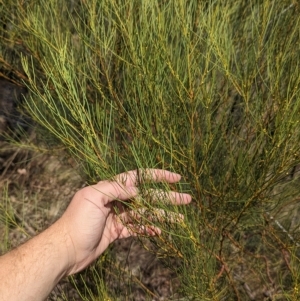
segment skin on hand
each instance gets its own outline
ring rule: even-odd
[[[111,181],[102,181],[95,185],[84,188],[76,193],[72,201],[66,211],[58,222],[63,230],[65,234],[69,266],[68,275],[73,274],[85,268],[101,255],[110,244],[117,239],[126,238],[141,231],[149,235],[155,235],[160,233],[159,229],[150,226],[146,226],[141,230],[140,226],[134,224],[131,217],[132,213],[127,211],[124,206],[124,201],[133,199],[138,196],[138,189],[137,184],[140,180],[139,177],[141,172],[131,171],[130,172],[119,174]],[[180,181],[181,175],[174,173],[165,170],[153,169],[148,169],[143,171],[142,177],[143,181],[174,183]],[[174,192],[167,192],[167,198],[170,203],[181,205],[188,204],[191,200],[191,196],[187,194]],[[155,197],[155,191],[151,194]],[[115,208],[119,208],[117,214]]]
[[[160,230],[152,226],[142,225],[135,220],[144,213],[143,208],[131,213],[124,204],[129,200],[133,202],[138,196],[138,184],[140,180],[138,171],[131,171],[119,175],[110,181],[102,181],[95,185],[84,188],[76,193],[67,209],[60,219],[47,229],[24,244],[0,257],[0,301],[17,301],[21,300],[36,301],[44,300],[60,280],[67,275],[73,274],[83,269],[99,257],[114,240],[142,233],[153,235],[159,234]],[[168,171],[155,169],[147,169],[142,171],[142,181],[148,181],[174,183],[180,181],[180,175]],[[191,201],[191,195],[174,192],[163,192],[159,190],[151,190],[152,201],[161,200],[162,196],[172,203],[180,205],[187,204]],[[156,218],[163,220],[165,215],[162,210],[157,209]],[[178,216],[170,215],[171,219],[176,220]]]

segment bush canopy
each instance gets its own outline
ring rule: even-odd
[[[164,233],[153,241],[157,246],[156,252],[168,262],[177,257],[176,267],[170,265],[178,274],[181,284],[178,294],[186,300],[298,300],[299,264],[299,222],[297,216],[299,210],[300,72],[300,20],[299,7],[295,2],[263,0],[197,1],[133,0],[49,1],[15,0],[1,4],[0,53],[1,75],[27,86],[26,109],[30,116],[75,159],[81,164],[83,174],[89,183],[112,177],[117,173],[133,169],[160,168],[178,172],[184,177],[175,189],[192,193],[193,203],[185,208],[166,205],[163,199],[154,206],[149,195],[150,185],[141,181],[141,205],[147,208],[143,222],[158,224]],[[173,223],[167,218],[150,219],[157,206],[169,212],[179,212],[185,215],[185,220]],[[118,292],[107,292],[102,283],[97,296],[119,300]],[[128,203],[129,208],[139,209],[139,204]],[[108,260],[103,271],[113,263]],[[159,188],[170,189],[165,184]]]

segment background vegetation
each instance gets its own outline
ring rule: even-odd
[[[143,202],[149,208],[144,217],[146,222],[160,224],[164,234],[154,241],[156,254],[164,259],[179,277],[180,286],[170,299],[201,300],[298,300],[299,264],[299,220],[299,113],[300,105],[299,98],[300,18],[298,5],[291,1],[217,1],[112,0],[70,1],[18,1],[7,1],[1,5],[1,75],[25,86],[29,91],[25,106],[28,113],[44,130],[53,145],[61,145],[80,166],[81,173],[88,183],[111,177],[124,170],[151,167],[173,170],[183,175],[183,181],[175,188],[193,194],[193,203],[187,208],[174,208],[161,201],[158,206],[168,211],[178,211],[185,214],[185,221],[172,224],[160,219],[149,221],[149,214],[156,215],[149,197],[147,184],[141,189]],[[125,292],[105,288],[103,281],[111,269],[113,254],[109,253],[90,270],[85,282],[92,277],[98,286],[92,291],[82,284],[77,286],[83,300],[98,300],[104,298],[122,300]],[[154,298],[148,291],[150,300]]]

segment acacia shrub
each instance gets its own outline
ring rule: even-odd
[[[199,300],[252,299],[260,300],[265,295],[278,299],[283,298],[297,299],[298,267],[297,222],[293,215],[298,211],[299,117],[299,23],[298,6],[287,1],[199,1],[89,1],[62,3],[56,0],[51,0],[35,6],[33,1],[16,1],[8,3],[2,8],[7,17],[13,10],[14,18],[7,19],[10,26],[1,30],[2,36],[13,45],[20,45],[19,73],[30,91],[26,101],[29,114],[69,151],[70,155],[82,164],[82,171],[90,183],[110,177],[122,171],[152,167],[174,170],[183,175],[183,181],[175,187],[193,194],[193,203],[186,208],[168,206],[162,201],[154,205],[167,211],[184,212],[185,222],[173,223],[159,219],[149,220],[149,215],[156,215],[148,193],[149,184],[141,184],[142,203],[147,209],[144,219],[148,222],[158,224],[163,230],[163,235],[156,240],[160,256],[180,258],[181,262],[176,271],[181,279],[182,295]],[[3,72],[8,72],[13,63],[6,52],[2,50]],[[2,49],[8,49],[7,43],[2,43]],[[134,209],[139,209],[135,204],[127,204]]]

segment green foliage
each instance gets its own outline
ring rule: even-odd
[[[289,222],[288,230],[292,232],[293,241],[274,221],[274,216],[280,220],[287,210],[297,210],[299,150],[300,130],[299,126],[300,42],[298,6],[288,1],[139,1],[100,0],[82,1],[52,1],[31,1],[13,1],[2,6],[5,28],[1,30],[2,72],[23,79],[30,91],[26,101],[29,114],[61,143],[67,148],[72,156],[81,162],[85,175],[91,182],[110,177],[125,170],[150,167],[173,170],[183,175],[183,181],[176,188],[193,194],[193,204],[187,208],[173,208],[158,204],[163,209],[185,212],[185,222],[178,224],[161,223],[165,233],[156,242],[162,251],[181,258],[179,270],[183,295],[195,300],[245,300],[255,293],[245,287],[249,277],[256,277],[263,287],[273,287],[272,298],[296,300],[295,289],[299,282],[297,248],[297,222]],[[289,260],[285,262],[279,250],[289,253]],[[153,210],[144,193],[144,200],[148,209]],[[21,56],[10,52],[17,47]],[[251,272],[244,276],[241,267]],[[292,279],[286,283],[287,274]],[[274,276],[268,269],[276,271]]]

